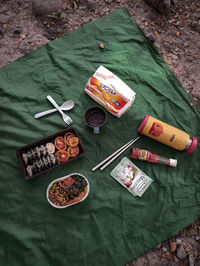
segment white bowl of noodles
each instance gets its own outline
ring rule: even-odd
[[[83,175],[79,173],[73,173],[66,176],[58,178],[54,180],[49,184],[46,192],[46,196],[49,203],[51,205],[56,208],[61,209],[68,207],[81,202],[86,199],[89,193],[90,187],[89,183],[86,177]]]

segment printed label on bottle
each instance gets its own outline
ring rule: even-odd
[[[153,136],[155,137],[159,137],[162,133],[163,135],[163,128],[162,124],[157,122],[153,122],[153,123],[148,133]]]
[[[136,159],[143,160],[147,160],[148,156],[148,152],[149,151],[140,149],[134,148],[133,147],[131,157]]]

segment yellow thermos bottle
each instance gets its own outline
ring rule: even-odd
[[[138,132],[153,139],[169,146],[175,149],[180,151],[185,150],[187,154],[189,154],[193,152],[197,145],[198,140],[194,137],[191,138],[187,133],[157,119],[148,115],[146,115],[142,121],[138,129]]]

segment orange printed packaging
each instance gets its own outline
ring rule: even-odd
[[[110,71],[104,67],[100,66],[93,75],[88,81],[85,88],[85,92],[93,99],[101,105],[112,114],[117,117],[121,117],[132,105],[135,99],[135,92],[129,87],[120,79]]]
[[[146,115],[142,121],[138,129],[138,132],[149,137],[153,139],[169,146],[177,150],[185,150],[187,154],[189,154],[193,152],[197,145],[198,140],[194,137],[191,138],[187,133],[174,127],[155,118],[148,115]]]

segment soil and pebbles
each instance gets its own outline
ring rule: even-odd
[[[165,61],[175,74],[184,88],[191,98],[191,106],[197,105],[200,109],[200,0],[184,0],[180,1],[174,0],[48,0],[44,1],[38,0],[0,0],[0,67],[3,67],[27,53],[40,47],[50,41],[60,37],[77,29],[82,25],[92,20],[96,19],[122,7],[126,7],[132,16],[149,39],[162,56]],[[200,219],[173,236],[138,258],[125,265],[132,266],[180,265],[200,266]]]

